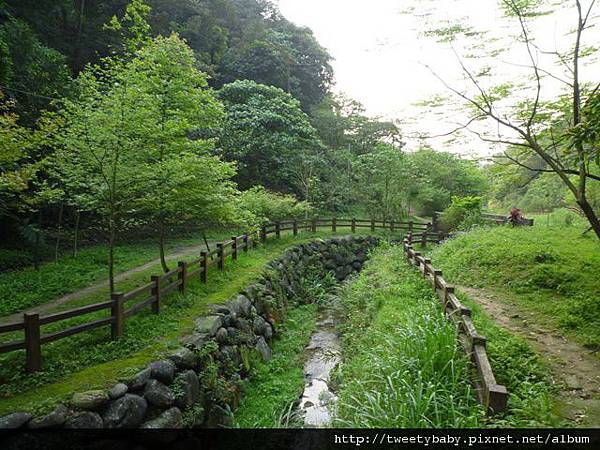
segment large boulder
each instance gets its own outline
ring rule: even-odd
[[[148,421],[141,425],[141,428],[148,429],[168,429],[177,428],[181,427],[182,421],[182,414],[179,408],[173,407],[161,413],[159,416],[152,420]]]
[[[176,367],[174,362],[170,360],[163,360],[161,361],[157,361],[150,363],[149,367],[151,370],[151,377],[165,384],[169,384],[173,381],[175,374]]]
[[[52,412],[42,417],[32,419],[28,424],[28,428],[32,429],[51,428],[63,426],[66,421],[68,413],[67,407],[63,405],[58,405]]]
[[[200,364],[200,359],[194,352],[187,348],[183,347],[168,357],[173,361],[179,370],[192,369],[197,369]]]
[[[0,429],[16,429],[21,427],[25,425],[32,418],[31,414],[26,413],[22,412],[13,413],[2,417],[0,417]]]
[[[103,390],[93,390],[74,394],[71,400],[71,404],[75,409],[84,410],[98,410],[105,406],[109,402],[110,398],[108,393]]]
[[[219,328],[223,326],[222,316],[219,315],[203,316],[196,320],[195,325],[195,331],[198,333],[205,333],[213,337],[217,332]]]
[[[188,370],[183,372],[176,377],[174,384],[176,387],[175,402],[176,406],[183,410],[190,408],[193,405],[200,399],[200,395],[201,389],[199,380],[197,374],[192,370]]]
[[[128,391],[128,387],[126,384],[122,383],[118,383],[112,387],[109,391],[109,397],[114,400],[119,398],[125,395]]]
[[[157,380],[152,379],[146,383],[144,394],[144,398],[151,404],[158,407],[163,409],[168,408],[173,405],[175,400],[175,396],[172,390],[168,387]]]
[[[149,380],[151,376],[151,372],[152,372],[150,368],[147,368],[137,373],[130,381],[129,384],[129,390],[138,390],[143,388],[148,380]]]
[[[96,429],[103,428],[103,421],[101,417],[98,413],[89,411],[84,411],[82,412],[78,412],[71,416],[67,418],[65,425],[66,428],[83,429]]]
[[[133,428],[137,427],[143,422],[148,406],[147,400],[139,396],[131,394],[126,395],[110,403],[103,416],[105,424],[107,428]]]

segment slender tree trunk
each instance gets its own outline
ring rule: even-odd
[[[62,225],[64,210],[64,204],[65,203],[61,202],[59,210],[58,219],[57,236],[55,246],[55,261],[57,261],[59,256],[60,243],[61,241]]]
[[[109,256],[108,260],[109,272],[109,288],[111,294],[115,292],[114,271],[114,250],[116,238],[116,223],[114,213],[112,213],[110,219],[109,242]]]
[[[40,209],[38,212],[38,220],[37,227],[34,244],[33,261],[35,271],[39,270],[40,257],[39,252],[41,236],[42,218],[42,213]]]
[[[577,200],[578,204],[581,208],[585,216],[590,224],[591,228],[600,240],[600,221],[594,210],[584,195]]]
[[[160,260],[162,268],[165,273],[169,271],[169,267],[167,266],[165,254],[165,229],[164,222],[163,218],[160,218],[158,223],[159,235],[159,246]]]
[[[204,231],[202,231],[202,235],[208,254],[209,255],[211,260],[213,259],[213,255],[212,255],[210,247]]]
[[[78,244],[79,230],[81,213],[78,209],[76,212],[75,227],[74,231],[73,250],[73,257],[77,257],[78,248]]]

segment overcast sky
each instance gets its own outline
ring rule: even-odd
[[[296,24],[310,27],[319,41],[333,56],[337,91],[343,92],[364,104],[370,115],[399,120],[409,148],[417,148],[420,142],[416,133],[434,135],[441,134],[455,128],[454,122],[461,122],[465,116],[448,103],[444,115],[414,105],[439,94],[448,96],[448,92],[426,66],[430,66],[435,72],[454,86],[466,87],[456,56],[450,45],[437,42],[422,32],[445,19],[450,23],[461,19],[479,30],[492,29],[492,36],[504,38],[519,31],[517,24],[503,20],[497,0],[344,0],[280,0],[279,5],[284,16]],[[575,23],[574,9],[540,18],[532,27],[538,42],[547,48],[563,50],[573,39],[566,34]],[[524,46],[512,45],[492,67],[494,82],[524,79],[529,70],[514,65],[528,63]],[[441,138],[427,141],[437,149],[444,149],[474,157],[486,155],[498,150],[466,133],[465,137],[453,142]],[[544,92],[547,99],[557,95],[565,85],[549,77],[544,82]],[[545,67],[562,76],[562,71],[547,57],[536,55]],[[424,8],[415,9],[417,13],[407,14],[406,10],[413,5],[430,5],[429,16],[423,17]],[[590,30],[587,41],[597,43],[600,35],[597,30]],[[460,55],[468,52],[459,42],[454,45]],[[583,73],[588,80],[593,77],[591,69]],[[480,61],[466,61],[475,69]]]

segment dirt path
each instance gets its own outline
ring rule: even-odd
[[[92,285],[74,292],[65,295],[50,302],[35,306],[26,310],[6,316],[0,317],[0,324],[22,320],[23,312],[45,314],[62,305],[77,300],[101,290],[107,288],[108,280],[102,280]],[[120,273],[115,276],[115,282],[118,283],[136,274],[144,271],[160,264],[160,259],[156,259],[139,266]],[[207,248],[204,244],[175,249],[167,259],[169,261],[177,260],[179,258],[199,253]],[[217,241],[209,241],[209,246],[212,248]]]
[[[600,427],[600,361],[591,351],[580,345],[567,339],[556,330],[545,328],[535,323],[533,314],[525,311],[513,304],[501,300],[499,294],[489,290],[472,288],[460,286],[461,290],[480,305],[491,318],[502,327],[527,340],[549,367],[553,378],[560,388],[560,401],[564,406],[561,412],[564,417],[580,426],[593,427]]]

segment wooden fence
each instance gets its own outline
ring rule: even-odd
[[[508,393],[505,386],[497,384],[486,351],[486,339],[477,332],[471,318],[471,310],[463,306],[455,294],[455,288],[444,280],[441,271],[433,267],[430,259],[424,257],[413,248],[413,237],[410,233],[404,240],[403,244],[405,256],[409,262],[418,268],[424,277],[428,279],[444,306],[447,317],[453,321],[458,327],[460,339],[465,350],[470,357],[477,371],[478,377],[477,387],[480,402],[484,405],[489,413],[497,413],[505,410],[507,405]],[[421,245],[425,244],[421,239]]]
[[[9,333],[22,332],[22,339],[0,344],[0,354],[21,350],[26,351],[26,367],[28,372],[42,371],[42,345],[46,344],[74,335],[110,325],[112,339],[117,339],[123,335],[126,320],[150,307],[153,313],[159,314],[165,296],[176,290],[185,295],[189,281],[196,279],[207,284],[209,276],[209,268],[216,265],[218,270],[223,270],[227,259],[233,261],[237,260],[239,252],[245,253],[267,239],[271,235],[279,238],[282,232],[291,231],[295,237],[301,231],[315,232],[319,229],[328,228],[334,233],[341,227],[349,228],[353,234],[357,229],[380,230],[395,232],[419,233],[424,243],[433,237],[430,224],[407,221],[383,221],[358,219],[317,218],[309,220],[291,220],[272,223],[262,227],[258,233],[248,234],[233,237],[229,240],[216,244],[216,248],[209,252],[201,252],[200,257],[190,262],[178,262],[177,267],[169,272],[151,277],[151,281],[126,293],[116,292],[112,294],[109,300],[65,311],[42,316],[37,313],[24,313],[22,321],[0,325],[0,336]],[[86,315],[107,309],[107,317],[46,334],[41,331],[43,326]]]

